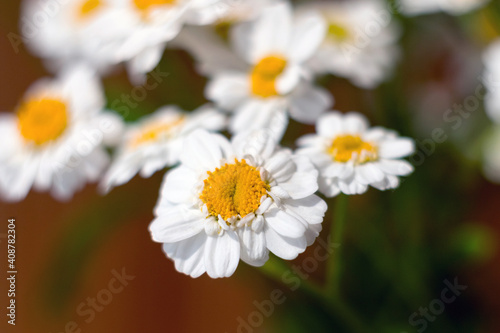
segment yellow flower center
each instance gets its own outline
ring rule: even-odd
[[[173,130],[184,122],[184,116],[179,116],[178,118],[169,122],[163,122],[150,124],[145,126],[140,131],[131,141],[130,147],[136,147],[143,144],[152,142],[157,141],[172,134]]]
[[[92,15],[94,13],[95,13],[102,4],[101,0],[85,0],[82,4],[79,9],[78,17],[81,19],[85,19]]]
[[[279,95],[276,89],[276,80],[284,71],[287,65],[287,61],[281,57],[277,56],[270,56],[262,59],[253,69],[251,75],[251,88],[254,95],[266,98]]]
[[[332,145],[328,148],[328,152],[332,157],[334,161],[344,163],[348,162],[355,156],[355,163],[360,164],[379,159],[378,158],[378,149],[370,143],[363,141],[360,136],[350,135],[344,135],[338,137],[333,140]]]
[[[270,186],[260,178],[260,173],[255,167],[248,165],[244,159],[241,162],[235,159],[235,164],[226,164],[222,167],[217,169],[213,172],[207,172],[209,176],[204,182],[204,187],[200,198],[207,207],[210,215],[217,217],[220,215],[226,221],[232,217],[239,216],[244,217],[249,214],[255,212],[259,207],[261,202],[261,198],[270,190]]]
[[[147,12],[149,11],[155,7],[167,5],[173,5],[175,4],[177,0],[133,0],[133,2],[135,6],[139,11],[143,12]]]
[[[328,27],[327,35],[330,39],[335,41],[338,42],[342,42],[348,39],[349,35],[350,35],[348,30],[343,26],[339,24],[335,23],[330,23]]]
[[[18,127],[21,134],[25,140],[40,145],[56,139],[64,132],[67,127],[68,119],[67,105],[63,101],[55,99],[32,99],[22,103],[17,112],[18,120]]]

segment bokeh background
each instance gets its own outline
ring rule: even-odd
[[[404,31],[402,40],[403,56],[392,79],[372,92],[353,87],[347,80],[329,77],[319,79],[336,97],[335,108],[342,111],[358,110],[368,116],[374,124],[396,129],[420,142],[430,137],[433,129],[442,127],[451,139],[436,146],[397,191],[383,193],[373,190],[362,196],[349,198],[345,241],[341,244],[343,260],[341,291],[345,300],[375,332],[418,332],[408,321],[409,316],[440,296],[446,278],[469,287],[427,327],[426,332],[500,332],[500,257],[497,246],[500,235],[500,186],[489,183],[481,175],[480,144],[489,123],[482,107],[471,114],[457,132],[443,121],[442,114],[455,104],[461,104],[480,83],[482,49],[499,33],[495,5],[459,18],[438,14],[409,19],[400,18]],[[102,198],[93,185],[88,186],[68,203],[57,202],[47,194],[32,192],[19,204],[0,203],[0,276],[6,275],[7,256],[6,247],[7,218],[15,218],[17,229],[17,318],[15,327],[8,325],[4,312],[8,304],[6,279],[0,278],[0,332],[71,332],[66,324],[74,321],[82,332],[243,332],[238,318],[246,319],[257,309],[255,303],[268,299],[274,288],[283,290],[287,299],[253,332],[349,332],[340,319],[324,310],[308,293],[293,292],[285,285],[242,263],[233,277],[215,281],[206,277],[192,279],[176,272],[171,261],[164,257],[160,245],[152,242],[147,229],[163,175],[159,173],[148,179],[137,178]],[[7,38],[9,33],[18,33],[19,1],[1,1],[0,9],[0,111],[12,111],[31,83],[47,74],[42,63],[22,46],[17,54]],[[192,58],[185,51],[168,49],[160,67],[171,74],[130,116],[131,121],[151,112],[160,106],[174,103],[189,111],[204,103],[203,90],[206,80],[195,72]],[[89,324],[76,312],[80,304],[107,288],[114,273],[123,269],[135,278],[102,309]],[[109,100],[133,89],[122,71],[107,77],[104,83]],[[314,129],[292,123],[283,142],[291,146],[295,138]],[[333,217],[333,198],[320,238],[326,239]],[[321,285],[325,268],[321,266],[310,279]],[[310,250],[291,263],[298,265],[311,254]]]

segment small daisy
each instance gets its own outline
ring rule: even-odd
[[[323,39],[326,29],[324,22],[319,14],[311,13],[304,15],[299,19],[294,19],[291,6],[287,3],[281,3],[267,8],[255,21],[237,25],[231,31],[231,45],[244,61],[242,66],[236,69],[226,62],[226,57],[221,57],[219,68],[227,68],[217,72],[207,87],[206,94],[209,99],[217,103],[221,108],[236,112],[229,127],[233,134],[268,127],[278,138],[282,135],[286,127],[288,115],[299,122],[313,123],[319,114],[327,110],[332,103],[332,97],[325,91],[313,86],[303,65],[314,53]],[[214,52],[213,59],[217,59],[218,55]]]
[[[485,68],[482,79],[483,79],[483,83],[488,91],[485,97],[485,109],[488,115],[491,119],[493,121],[500,124],[500,38],[490,45],[483,55],[483,61]]]
[[[122,143],[118,149],[118,155],[103,180],[102,187],[105,192],[109,191],[112,187],[125,184],[138,173],[143,177],[147,178],[157,171],[177,164],[181,153],[184,138],[194,130],[200,128],[215,131],[223,129],[226,121],[222,114],[211,108],[204,107],[190,113],[184,112],[174,106],[169,106],[160,109],[153,114],[146,117],[137,124],[131,125],[125,133]]]
[[[406,176],[413,172],[413,166],[402,158],[411,155],[415,149],[413,140],[399,137],[395,132],[379,127],[370,128],[366,118],[358,113],[349,113],[344,115],[338,112],[329,112],[319,118],[316,126],[317,134],[304,136],[298,140],[299,149],[296,154],[308,156],[319,171],[319,189],[326,197],[333,197],[342,192],[349,195],[365,193],[369,185],[380,190],[397,188],[399,184],[398,176]]]
[[[162,56],[167,43],[177,36],[184,24],[204,25],[213,23],[228,9],[227,5],[223,4],[224,0],[112,0],[118,3],[113,10],[122,12],[121,20],[126,21],[128,24],[123,31],[124,38],[115,50],[117,59],[126,62],[131,80],[135,82],[140,82],[144,79],[144,75],[154,69],[158,64]]]
[[[411,16],[432,13],[442,11],[452,15],[461,15],[485,5],[490,0],[399,0],[399,6],[402,13]]]
[[[180,31],[184,23],[199,24],[208,24],[213,22],[228,9],[220,4],[223,0],[69,0],[59,5],[60,9],[55,11],[55,16],[47,18],[47,23],[33,29],[25,29],[24,35],[27,42],[37,54],[54,62],[66,64],[77,59],[99,68],[105,68],[125,61],[132,81],[138,84],[145,78],[145,74],[154,69],[161,59],[166,43],[174,38]],[[48,14],[47,2],[40,0],[26,1],[25,17],[34,19],[39,16]]]
[[[307,65],[318,74],[327,73],[346,78],[359,87],[369,89],[375,88],[392,74],[393,68],[399,57],[399,49],[397,45],[399,34],[399,28],[393,21],[391,14],[381,2],[376,0],[356,0],[341,2],[314,2],[301,6],[298,13],[316,10],[322,14],[328,25],[328,31],[319,50]]]
[[[7,113],[0,115],[0,176],[1,182],[0,197],[10,201],[23,200],[33,186],[38,191],[50,191],[56,199],[67,200],[88,182],[96,181],[101,175],[110,160],[103,145],[112,144],[120,134],[122,125],[118,117],[110,113],[102,112],[105,103],[99,83],[93,72],[80,67],[69,70],[54,80],[44,79],[36,83],[29,89],[20,103],[15,114]]]
[[[194,133],[186,139],[180,165],[166,175],[155,212],[156,218],[149,227],[154,241],[163,243],[163,250],[174,262],[177,270],[193,277],[199,277],[205,272],[212,278],[229,277],[234,273],[240,260],[254,266],[262,266],[268,259],[269,251],[286,260],[294,259],[313,242],[321,230],[321,223],[327,208],[326,203],[314,194],[318,189],[317,180],[318,173],[306,157],[293,155],[291,151],[277,146],[273,135],[264,130],[255,132],[247,136],[237,136],[230,142],[224,137],[201,130]]]
[[[85,63],[102,72],[108,71],[112,65],[116,64],[113,53],[113,49],[105,45],[119,37],[118,33],[125,28],[125,23],[120,18],[119,13],[110,9],[114,0],[68,0],[61,2],[34,0],[23,0],[21,30],[25,43],[32,52],[45,60],[48,67],[56,72],[62,67],[72,64],[76,61]]]

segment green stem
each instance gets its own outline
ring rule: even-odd
[[[330,241],[336,244],[340,244],[340,247],[336,248],[330,256],[327,265],[327,295],[332,299],[336,299],[340,297],[340,284],[342,267],[341,266],[341,257],[342,251],[345,222],[347,214],[348,202],[348,195],[340,194],[336,199],[333,223],[332,223],[330,231]]]
[[[302,292],[306,296],[318,303],[330,316],[339,319],[348,330],[348,332],[359,333],[367,333],[371,331],[364,326],[353,310],[345,304],[339,299],[331,299],[327,297],[322,288],[307,280],[301,280],[298,291]],[[266,276],[277,283],[284,284],[283,277],[284,273],[293,271],[291,269],[284,261],[272,256],[267,264],[259,269]]]

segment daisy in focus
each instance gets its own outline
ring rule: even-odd
[[[485,98],[485,109],[490,119],[496,123],[500,123],[500,39],[491,44],[484,53],[483,57],[483,61],[485,69],[482,78],[487,91]]]
[[[366,193],[369,185],[382,191],[399,187],[399,176],[406,176],[413,172],[413,166],[402,158],[411,155],[416,150],[412,139],[399,137],[395,132],[379,127],[370,128],[367,119],[359,113],[349,113],[344,115],[338,112],[329,112],[319,118],[316,127],[317,134],[307,135],[300,138],[297,143],[300,148],[296,154],[308,156],[319,171],[319,191],[329,198],[342,193],[350,195]]]
[[[409,16],[433,13],[441,11],[445,12],[451,15],[461,15],[483,6],[490,1],[488,0],[400,0],[399,3],[401,12]]]
[[[166,174],[155,211],[156,218],[149,227],[154,241],[163,243],[163,250],[175,263],[176,270],[196,278],[206,272],[211,278],[229,277],[234,273],[240,260],[254,266],[262,266],[268,259],[270,251],[279,257],[290,260],[295,258],[313,243],[321,230],[321,223],[327,208],[326,203],[314,194],[318,188],[317,179],[318,173],[307,157],[294,155],[290,150],[279,148],[272,134],[264,130],[236,137],[230,142],[225,137],[200,130],[186,138],[180,166]]]
[[[37,82],[28,90],[18,106],[15,114],[5,113],[0,115],[0,176],[1,182],[0,197],[9,201],[18,201],[24,199],[32,187],[39,191],[50,191],[54,197],[60,200],[68,200],[88,182],[96,181],[101,175],[110,160],[104,146],[114,144],[122,131],[122,124],[119,117],[111,113],[103,112],[105,102],[99,82],[94,73],[82,67],[78,67],[64,72],[57,80],[44,79]]]
[[[121,185],[126,183],[138,173],[143,177],[147,178],[163,168],[172,166],[178,163],[182,150],[184,138],[196,129],[200,128],[212,131],[219,131],[225,127],[226,119],[220,112],[208,107],[203,107],[192,112],[185,112],[174,106],[167,106],[146,117],[137,124],[132,125],[126,130],[122,143],[118,148],[118,154],[103,180],[101,186],[104,191],[108,192],[112,187]]]
[[[314,2],[305,4],[299,9],[299,13],[315,9],[322,14],[328,25],[327,33],[318,51],[307,64],[315,73],[322,74],[328,73],[350,80],[353,84],[362,88],[371,89],[375,88],[392,74],[393,68],[399,57],[400,51],[397,44],[399,37],[399,27],[393,22],[393,18],[385,4],[377,0],[355,0],[342,2]]]
[[[223,57],[218,68],[227,68],[217,72],[207,87],[206,96],[223,109],[236,112],[230,124],[230,129],[234,134],[264,128],[270,129],[278,137],[283,136],[289,116],[302,123],[313,123],[319,114],[327,110],[332,103],[332,97],[325,91],[312,85],[311,78],[304,65],[316,51],[323,39],[326,31],[325,23],[319,14],[312,12],[302,15],[300,19],[295,19],[291,7],[288,3],[281,3],[268,8],[256,20],[235,26],[231,31],[231,45],[243,61],[241,66],[235,67]]]

